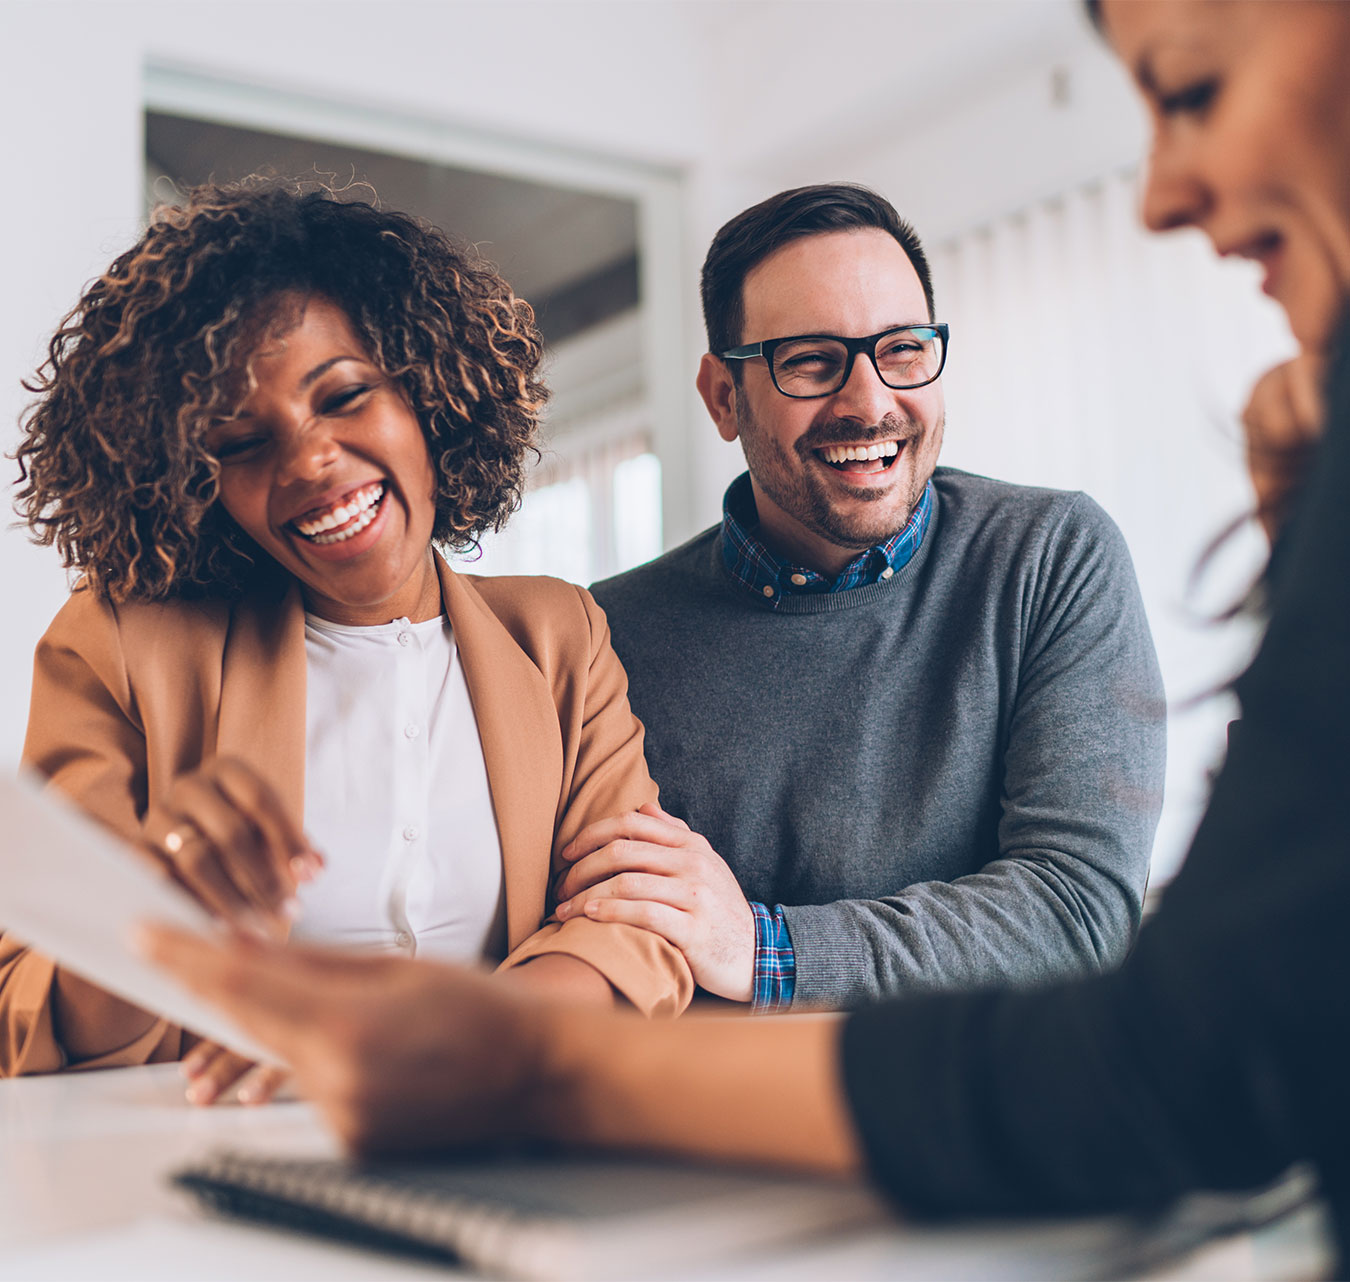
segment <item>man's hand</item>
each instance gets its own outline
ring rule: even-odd
[[[163,927],[145,927],[139,940],[143,953],[193,991],[224,1011],[237,1025],[291,1066],[302,1093],[317,1105],[344,1144],[356,1152],[385,1152],[467,1144],[524,1135],[538,1118],[536,1078],[543,1071],[547,1008],[525,993],[475,971],[402,958],[369,956],[234,937],[209,939]]]
[[[1321,356],[1305,353],[1268,371],[1256,384],[1242,417],[1246,438],[1246,461],[1257,500],[1257,516],[1272,542],[1288,514],[1290,502],[1305,477],[1324,424],[1323,386],[1326,375],[1326,361]]]
[[[596,921],[625,923],[651,930],[682,951],[697,983],[708,992],[733,1000],[748,1002],[752,997],[755,942],[754,915],[732,872],[706,839],[654,804],[646,804],[637,812],[597,822],[584,829],[561,853],[570,865],[557,884],[558,919],[584,915]]]

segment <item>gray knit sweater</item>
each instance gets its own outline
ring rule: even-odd
[[[1128,553],[1112,520],[1086,495],[1017,486],[939,467],[932,522],[914,559],[890,580],[834,594],[786,596],[776,608],[735,584],[723,565],[718,526],[649,564],[594,586],[630,678],[630,700],[647,730],[647,758],[665,808],[705,835],[733,869],[748,899],[783,905],[796,957],[795,1003],[851,1006],[879,995],[1009,983],[1027,985],[1114,965],[1124,957],[1136,929],[1162,793],[1165,734],[1162,680]]]

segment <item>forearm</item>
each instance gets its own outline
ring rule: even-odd
[[[551,966],[537,973],[540,984],[571,986],[573,981],[585,987],[580,995],[584,1001],[588,990],[597,1000],[601,995],[591,979],[573,967],[587,967],[613,989],[614,994],[648,1016],[677,1016],[687,1005],[693,994],[693,981],[687,964],[679,950],[654,933],[629,926],[578,919],[560,924],[551,921],[513,950],[499,969],[500,974],[532,968],[551,956],[568,961],[573,980],[563,980],[563,968]]]
[[[840,1019],[819,1015],[755,1020],[692,1016],[675,1022],[647,1022],[577,1011],[549,1011],[543,1040],[544,1058],[535,1094],[541,1105],[536,1125],[546,1137],[571,1146],[652,1150],[694,1157],[763,1164],[845,1175],[861,1170],[860,1150],[845,1101],[839,1064]]]
[[[1140,916],[1137,896],[1112,879],[1068,859],[999,859],[977,874],[947,882],[924,882],[885,898],[786,908],[785,915],[795,954],[795,1006],[846,1008],[883,997],[1009,985],[1030,986],[1112,967],[1124,959]]]
[[[1304,1108],[1278,1076],[1270,1035],[1271,1011],[1262,1008],[1258,962],[1225,948],[1202,960],[1214,937],[1194,946],[1210,929],[1197,923],[1159,948],[1148,930],[1121,972],[1036,992],[951,995],[865,1008],[850,1016],[843,1037],[843,1075],[873,1176],[898,1203],[916,1212],[949,1214],[1074,1213],[1155,1207],[1192,1188],[1250,1188],[1270,1181],[1299,1154],[1293,1140]],[[1259,939],[1262,931],[1247,920],[1248,933]]]
[[[0,939],[0,1077],[57,1071],[69,1066],[133,1064],[174,1057],[177,1052],[179,1032],[160,1020],[60,968],[49,959],[8,939]]]
[[[571,588],[589,641],[586,665],[565,664],[563,687],[555,691],[560,726],[570,759],[554,834],[550,879],[563,873],[559,852],[588,824],[604,817],[628,813],[657,798],[643,755],[643,729],[627,705],[627,678],[609,643],[609,631],[604,616],[584,588]],[[551,915],[534,934],[514,945],[500,970],[521,972],[523,984],[539,985],[564,1001],[574,995],[581,1001],[628,1004],[649,1016],[677,1016],[693,997],[694,983],[687,963],[677,947],[646,930],[583,920],[561,922]],[[546,913],[556,907],[551,884]],[[568,963],[565,967],[552,962],[540,969],[551,956]]]
[[[68,1064],[77,1065],[83,1061],[95,1060],[109,1053],[138,1043],[159,1025],[161,1031],[168,1026],[155,1016],[88,982],[72,972],[57,967],[52,986],[53,1018],[54,1029]]]
[[[544,954],[512,968],[497,972],[502,981],[531,991],[546,1000],[612,1008],[620,998],[612,984],[599,970],[582,960],[565,954]]]
[[[122,840],[135,844],[146,804],[146,746],[129,686],[115,611],[81,589],[64,606],[37,648],[23,765],[48,779],[51,786]],[[179,1030],[61,968],[47,958],[7,938],[0,941],[0,1013],[4,1028],[4,1051],[0,1058],[0,1073],[53,1071],[64,1066],[135,1064],[177,1057],[181,1039]]]

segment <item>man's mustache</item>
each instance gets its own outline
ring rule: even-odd
[[[833,445],[868,444],[878,441],[896,439],[907,441],[915,439],[922,434],[922,426],[912,418],[891,413],[873,426],[861,427],[853,420],[829,420],[812,426],[795,442],[795,449],[801,455]]]

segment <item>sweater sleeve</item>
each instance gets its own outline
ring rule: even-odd
[[[1008,646],[1021,636],[1021,655],[1003,749],[997,846],[969,861],[978,871],[950,881],[923,881],[877,899],[855,899],[785,908],[796,963],[795,1005],[849,1007],[881,996],[1009,984],[1030,986],[1115,966],[1125,957],[1138,928],[1151,848],[1161,806],[1166,742],[1163,682],[1128,550],[1119,529],[1093,501],[1077,494],[1061,509],[1054,533],[1022,558],[1029,566],[1016,617],[1005,620]],[[976,804],[971,797],[953,797],[952,806]]]
[[[1237,685],[1244,716],[1187,861],[1120,972],[1033,993],[980,994],[882,1006],[854,1014],[845,1030],[842,1054],[847,1093],[876,1178],[907,1208],[931,1212],[1052,1211],[1147,1206],[1194,1187],[1236,1188],[1267,1180],[1295,1159],[1318,1161],[1335,1205],[1350,1138],[1350,1097],[1342,1081],[1350,1039],[1350,957],[1342,933],[1350,892],[1350,838],[1342,804],[1350,766],[1350,408],[1350,366],[1343,360],[1333,387],[1327,432],[1293,523],[1277,548],[1270,578],[1271,619],[1258,656]]]

